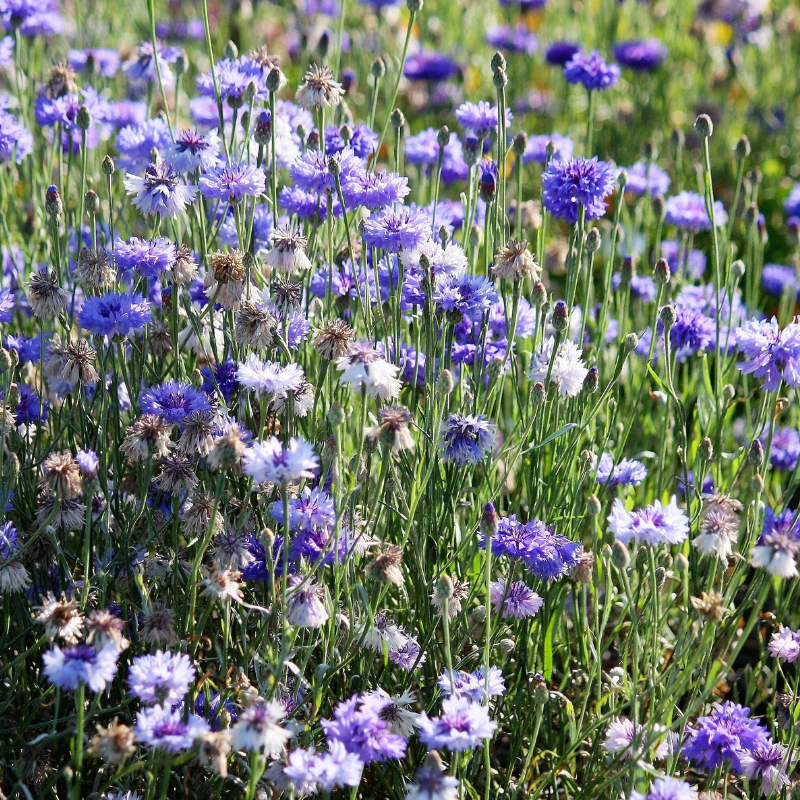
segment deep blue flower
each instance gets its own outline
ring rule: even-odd
[[[608,64],[597,51],[593,51],[587,55],[580,52],[576,53],[564,67],[564,75],[568,82],[574,84],[581,83],[589,90],[605,90],[613,86],[618,82],[620,75],[620,67],[614,63]]]
[[[173,142],[166,121],[160,118],[150,119],[139,125],[124,127],[120,130],[117,136],[116,145],[119,155],[117,159],[117,167],[133,172],[142,172],[151,161],[151,153],[154,149],[163,157]]]
[[[48,415],[49,406],[45,401],[40,401],[40,397],[34,389],[25,383],[20,383],[18,387],[19,399],[14,411],[15,421],[19,424],[32,424],[30,423],[42,424],[46,422]]]
[[[571,224],[577,222],[581,206],[585,209],[586,220],[598,219],[606,214],[605,198],[613,193],[615,184],[614,169],[609,163],[594,158],[588,159],[579,157],[568,161],[551,162],[542,176],[544,207],[552,214]]]
[[[192,385],[174,381],[168,381],[146,390],[140,397],[140,406],[143,413],[161,416],[169,423],[180,424],[189,414],[213,410],[208,397],[203,391],[196,389]]]
[[[483,460],[491,453],[496,441],[496,426],[483,414],[474,415],[451,414],[441,423],[439,444],[442,461],[451,462],[459,466],[478,463]]]
[[[364,227],[363,238],[368,245],[394,253],[402,249],[413,249],[422,241],[431,237],[432,233],[427,216],[422,209],[399,208],[396,212],[388,209],[373,215],[366,220]]]
[[[624,66],[637,71],[650,71],[660,66],[664,61],[668,53],[667,49],[659,39],[655,38],[644,40],[635,40],[617,43],[614,48],[615,58]]]
[[[0,107],[0,162],[14,160],[16,164],[21,164],[25,157],[31,153],[33,148],[33,137],[30,131],[11,114]]]
[[[379,138],[378,134],[369,128],[365,123],[361,122],[352,128],[351,137],[348,145],[346,145],[341,135],[341,129],[335,126],[327,127],[325,133],[325,147],[327,156],[340,152],[349,146],[357,157],[366,160],[371,156],[378,144]]]
[[[545,53],[545,59],[550,65],[564,67],[574,56],[580,52],[580,44],[570,41],[558,41],[549,45]]]
[[[328,155],[316,150],[308,150],[291,165],[290,174],[296,185],[307,192],[321,195],[328,189],[336,196],[336,184],[335,179],[328,167]],[[354,153],[349,146],[333,155],[339,166],[340,182],[343,187],[347,184],[351,177],[364,171],[363,162]]]
[[[485,101],[481,101],[477,103],[467,102],[461,105],[455,112],[456,119],[462,128],[473,133],[476,137],[483,138],[489,135],[491,131],[497,131],[499,122],[497,106]],[[505,112],[506,126],[510,125],[513,117],[511,110],[506,107]]]
[[[493,283],[484,276],[465,273],[451,274],[441,277],[437,282],[433,292],[432,298],[437,307],[446,313],[457,313],[469,319],[477,321],[490,309],[493,303],[497,301],[497,293]]]
[[[126,337],[129,333],[141,331],[152,319],[150,304],[138,294],[116,293],[111,292],[101,296],[86,299],[79,314],[80,325],[95,335]]]
[[[132,237],[127,241],[117,241],[114,255],[116,267],[122,272],[135,270],[143,277],[151,281],[158,280],[173,264],[177,256],[177,247],[166,238],[160,237],[153,240],[148,240]]]
[[[486,41],[493,47],[511,52],[525,53],[527,55],[534,55],[538,48],[538,37],[521,22],[514,26],[506,25],[491,26],[486,34]]]
[[[770,462],[775,468],[790,471],[795,469],[800,458],[800,435],[797,429],[792,427],[776,427],[772,435],[770,454]],[[759,439],[765,449],[770,435],[766,431]]]
[[[380,172],[373,171],[361,173],[351,176],[346,188],[345,203],[348,208],[360,206],[376,211],[403,201],[410,191],[407,178],[394,173],[388,173],[384,170]]]
[[[743,374],[752,374],[763,381],[764,388],[770,391],[777,391],[783,379],[791,388],[800,385],[800,323],[793,322],[781,329],[775,317],[770,320],[748,320],[735,331],[736,346],[745,358],[736,365]]]
[[[567,161],[573,158],[574,144],[571,138],[557,133],[529,136],[522,158],[523,163],[529,163],[534,162],[543,164],[547,163],[547,149],[550,142],[554,145],[553,160]]]
[[[414,80],[435,82],[444,81],[451,77],[456,71],[457,67],[454,61],[446,55],[433,51],[428,52],[421,52],[408,56],[404,68],[404,76],[410,80]]]
[[[640,197],[646,193],[650,196],[665,195],[669,188],[671,181],[667,173],[655,164],[639,161],[630,167],[626,168],[627,180],[624,190]]]

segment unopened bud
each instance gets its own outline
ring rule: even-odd
[[[730,384],[725,384],[722,390],[724,399],[728,402],[730,402],[735,398],[736,394],[736,389],[734,385]]]
[[[190,379],[191,383],[194,387],[200,389],[203,385],[204,381],[204,377],[202,373],[199,369],[193,369],[190,375]]]
[[[578,462],[580,471],[584,473],[589,471],[594,460],[593,454],[587,449],[583,449],[580,453]]]
[[[676,319],[676,313],[675,308],[671,305],[664,305],[659,313],[659,319],[664,328],[671,329],[675,323]]]
[[[102,165],[102,169],[105,175],[109,176],[113,175],[116,170],[115,160],[109,155],[107,155],[103,158]]]
[[[597,227],[592,227],[586,235],[585,244],[586,251],[590,254],[597,252],[600,248],[602,243],[601,235]]]
[[[756,439],[751,443],[747,456],[747,463],[757,469],[758,469],[764,464],[764,450],[763,445],[760,440]]]
[[[670,136],[673,147],[683,147],[685,143],[685,135],[683,131],[679,128],[674,128],[672,131]]]
[[[481,228],[477,225],[472,225],[469,235],[469,243],[472,248],[476,248],[480,246],[482,239],[482,235]]]
[[[337,427],[345,423],[346,417],[345,410],[341,404],[334,402],[331,406],[328,412],[328,420],[332,427]]]
[[[623,191],[628,182],[628,175],[626,169],[621,169],[617,177],[617,185],[620,191]]]
[[[630,565],[630,554],[627,547],[621,541],[615,541],[612,547],[611,558],[612,564],[620,570],[625,569]]]
[[[657,147],[655,143],[652,139],[648,139],[644,141],[643,150],[643,155],[646,160],[649,161],[656,159],[658,156],[658,151]]]
[[[628,353],[632,352],[638,347],[639,341],[637,334],[633,332],[629,332],[624,338],[623,342],[623,346],[624,350]]]
[[[663,218],[665,211],[665,201],[663,195],[657,194],[652,198],[651,203],[653,213],[656,220],[660,220]]]
[[[528,139],[527,135],[523,130],[514,137],[513,144],[513,150],[516,155],[520,157],[524,154],[527,147]]]
[[[531,302],[533,306],[539,308],[547,301],[547,293],[546,288],[542,282],[536,282],[532,288],[531,295]]]
[[[491,538],[497,535],[499,528],[499,517],[493,504],[490,502],[485,505],[480,522],[480,527],[481,531],[487,538]]]
[[[175,73],[180,76],[186,73],[188,68],[188,58],[187,53],[183,50],[181,50],[176,59],[174,63]]]
[[[741,160],[749,156],[751,152],[751,146],[747,136],[743,135],[736,144],[735,153],[737,159]]]
[[[452,393],[455,387],[455,381],[450,369],[443,369],[437,379],[436,388],[440,395],[447,396]]]
[[[12,367],[12,362],[11,355],[8,349],[4,348],[0,348],[0,371],[9,371]]]
[[[599,498],[594,494],[590,494],[586,501],[586,507],[587,513],[591,516],[599,516],[603,510]]]
[[[669,282],[671,275],[671,270],[668,262],[665,258],[660,258],[655,265],[653,273],[653,278],[656,285],[664,285]]]
[[[379,79],[385,75],[386,71],[386,66],[384,60],[378,56],[373,62],[371,68],[371,73],[374,78]]]
[[[764,480],[762,476],[758,474],[753,475],[750,482],[750,487],[752,492],[756,494],[762,494],[764,487]]]
[[[746,268],[744,263],[741,259],[737,259],[731,263],[731,274],[734,280],[740,280],[745,274]]]
[[[713,459],[714,450],[712,440],[708,437],[704,437],[699,444],[697,453],[699,458],[704,461],[709,461]]]
[[[500,89],[505,87],[508,83],[508,78],[505,69],[496,69],[493,74],[493,83],[496,88]]]
[[[59,216],[63,210],[63,205],[59,191],[55,185],[50,185],[46,191],[45,204],[45,209],[49,216],[54,218]]]
[[[96,192],[92,190],[88,190],[85,196],[85,205],[87,213],[93,216],[97,214],[100,204],[99,198]]]
[[[706,138],[710,137],[713,133],[713,124],[711,118],[705,114],[700,114],[695,121],[695,128],[701,137]]]
[[[77,127],[81,130],[85,131],[91,126],[91,115],[87,106],[85,105],[81,105],[77,112],[75,120]]]
[[[341,170],[341,165],[334,156],[329,157],[327,162],[328,170],[333,177],[339,177]]]
[[[266,86],[268,91],[273,94],[277,92],[281,87],[281,71],[277,68],[272,68],[268,74],[266,80]]]
[[[440,155],[443,154],[443,150],[448,144],[450,140],[450,130],[448,126],[444,125],[439,130],[437,134],[437,142],[440,149]]]
[[[265,146],[271,141],[272,124],[270,112],[265,110],[260,113],[256,119],[253,135],[254,140],[258,145]]]
[[[446,573],[439,578],[436,584],[436,595],[438,600],[442,603],[449,601],[454,595],[454,585],[452,580]]]
[[[636,270],[635,261],[632,255],[626,255],[623,259],[620,272],[622,284],[625,285],[629,284],[632,279],[636,274]]]
[[[397,131],[402,130],[405,126],[405,117],[402,111],[398,108],[395,108],[391,115],[391,123],[393,127]]]
[[[689,566],[689,562],[686,556],[680,551],[675,557],[674,562],[674,566],[677,572],[684,573],[688,571]]]
[[[552,314],[552,326],[557,331],[563,331],[568,327],[569,321],[569,311],[566,302],[562,300],[560,300],[555,303]]]
[[[238,57],[238,48],[236,44],[230,39],[225,46],[224,50],[224,54],[225,58],[232,60],[236,60]]]
[[[505,70],[507,65],[506,60],[504,56],[500,51],[496,51],[493,55],[491,59],[490,65],[493,71],[497,71],[499,69]]]
[[[588,394],[592,394],[597,391],[599,384],[599,373],[598,368],[595,364],[588,371],[583,383],[583,391]]]

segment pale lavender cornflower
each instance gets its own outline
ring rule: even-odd
[[[614,754],[620,753],[629,759],[644,753],[648,745],[647,738],[643,733],[643,726],[636,724],[628,718],[622,717],[615,717],[607,728],[605,740],[601,746],[607,753]],[[661,742],[656,748],[653,754],[657,760],[666,758],[669,753],[669,740]],[[634,739],[636,743],[634,751]]]
[[[800,384],[800,322],[796,319],[781,329],[776,317],[769,320],[749,320],[735,330],[735,342],[738,350],[745,358],[736,365],[743,374],[751,374],[762,380],[765,389],[769,391],[778,391],[782,380],[789,386],[796,387]]]
[[[338,786],[355,787],[359,785],[364,765],[356,754],[348,752],[341,742],[334,740],[330,744],[327,752],[317,753],[313,748],[308,750],[296,749],[288,754],[286,765],[281,768],[280,783],[286,783],[285,788],[292,788],[298,797],[317,793],[318,791],[331,792]]]
[[[190,713],[186,722],[180,705],[173,709],[165,705],[155,705],[144,708],[137,713],[134,731],[137,740],[143,745],[170,753],[177,753],[191,748],[197,736],[210,730],[208,723],[200,716]]]
[[[91,691],[99,693],[103,692],[116,674],[119,653],[115,645],[109,644],[99,650],[87,644],[77,644],[63,649],[57,645],[43,655],[44,672],[49,681],[62,690],[74,691],[81,684],[85,684]]]
[[[283,751],[287,741],[291,738],[292,733],[279,724],[285,719],[287,713],[284,704],[276,700],[255,703],[245,708],[239,715],[236,723],[231,730],[231,744],[234,750],[260,753],[269,758],[278,758]]]
[[[312,478],[319,465],[319,459],[312,446],[303,437],[291,438],[287,447],[283,446],[276,436],[272,436],[268,440],[256,441],[245,452],[243,458],[244,473],[254,478],[255,483],[269,482],[284,486],[305,478]]]
[[[652,782],[646,795],[634,790],[630,796],[630,800],[697,800],[698,796],[697,790],[689,784],[675,777],[668,776],[661,778],[657,778]]]
[[[774,632],[768,647],[771,656],[792,664],[800,655],[800,632],[792,630],[783,625],[780,629]]]
[[[669,503],[664,507],[658,499],[643,509],[626,510],[621,500],[616,497],[608,518],[609,528],[615,535],[616,539],[624,544],[634,540],[642,544],[656,546],[662,543],[679,544],[687,539],[689,528],[689,522],[685,512],[678,507],[676,497],[673,495]]]
[[[413,636],[408,636],[403,645],[396,650],[389,652],[389,660],[396,665],[407,672],[425,663],[427,657],[421,650],[417,637]]]
[[[245,361],[239,363],[235,376],[237,382],[244,387],[254,391],[257,397],[285,398],[289,392],[297,392],[301,387],[304,376],[302,368],[294,362],[283,366],[279,362],[263,361],[254,354],[250,354]]]
[[[266,189],[266,178],[263,170],[254,165],[242,163],[210,168],[200,176],[198,181],[201,194],[207,199],[218,199],[235,205],[241,202],[244,197],[258,197],[264,194]]]
[[[451,462],[459,466],[478,463],[484,460],[493,449],[497,440],[496,425],[484,415],[464,415],[455,413],[450,415],[441,423],[439,447],[443,462]]]
[[[561,397],[573,397],[579,394],[583,387],[584,380],[589,371],[583,360],[580,348],[571,340],[562,341],[559,345],[554,359],[555,337],[549,337],[545,343],[541,351],[533,355],[530,368],[527,374],[529,380],[534,383],[546,383],[549,376],[549,382],[556,386]]]
[[[79,466],[84,477],[90,479],[96,477],[99,467],[99,459],[96,453],[90,449],[82,449],[77,451],[75,459]]]
[[[124,182],[128,195],[133,197],[132,204],[145,215],[157,215],[162,218],[173,218],[181,215],[196,196],[197,188],[182,183],[178,174],[167,162],[150,163],[141,177],[127,172]]]
[[[183,653],[174,653],[167,651],[159,651],[154,654],[147,654],[134,658],[128,673],[128,685],[130,693],[146,704],[172,705],[182,700],[194,680],[196,671],[190,657]]]
[[[399,368],[386,360],[381,353],[368,342],[355,342],[348,354],[336,359],[336,369],[342,373],[339,379],[340,385],[346,385],[356,392],[364,390],[368,396],[385,401],[392,400],[399,396],[403,384],[398,378]]]
[[[432,718],[423,711],[418,720],[420,740],[430,748],[444,748],[454,751],[465,751],[480,745],[483,740],[490,739],[497,727],[496,723],[490,719],[488,707],[474,702],[464,695],[454,695],[443,700],[441,716]]]
[[[325,605],[325,588],[311,580],[296,576],[290,576],[289,585],[287,621],[294,626],[303,627],[317,628],[325,624],[331,616]]]
[[[787,757],[785,748],[780,744],[770,739],[741,754],[740,759],[742,769],[748,781],[760,780],[761,795],[773,797],[781,793],[782,788],[791,784],[789,774],[792,770],[796,757]]]
[[[215,129],[202,135],[192,128],[179,133],[173,143],[168,147],[165,157],[166,161],[179,173],[193,173],[198,170],[203,171],[217,167],[220,163],[220,153],[221,141]]]
[[[604,453],[599,459],[595,455],[595,459],[592,469],[596,470],[596,483],[611,486],[639,486],[648,474],[647,466],[637,460],[623,459],[615,465],[612,454]]]
[[[666,224],[692,231],[710,230],[712,226],[706,207],[705,198],[696,192],[682,191],[677,195],[667,198],[664,207]],[[724,227],[727,222],[727,214],[721,202],[716,200],[713,207],[714,223],[716,227]]]
[[[669,188],[671,180],[668,174],[654,163],[649,163],[645,161],[639,161],[631,166],[626,168],[627,180],[625,184],[625,191],[637,196],[647,195],[653,197],[666,194]]]
[[[386,209],[369,217],[365,222],[363,236],[365,242],[373,247],[381,249],[394,254],[402,249],[414,249],[424,240],[431,238],[432,233],[427,212],[422,208],[414,208],[402,207],[397,210]]]
[[[413,782],[406,788],[406,800],[458,800],[459,780],[447,774],[442,764],[441,759],[436,751],[432,751],[426,758],[425,763],[417,770]]]
[[[451,680],[450,674],[447,670],[439,676],[437,683],[439,689],[445,696],[456,695],[462,695],[477,703],[487,703],[487,689],[489,698],[504,696],[506,689],[501,669],[493,665],[489,667],[489,681],[486,680],[484,666],[471,673],[460,670],[454,672]]]
[[[541,608],[543,604],[543,599],[522,581],[513,582],[506,590],[506,581],[504,577],[490,583],[490,597],[494,613],[501,613],[502,618],[511,617],[522,619],[534,616]]]
[[[493,131],[498,131],[499,115],[497,106],[485,101],[479,101],[478,103],[470,102],[463,103],[455,112],[456,119],[461,127],[467,130],[480,139],[487,137]],[[510,125],[513,118],[510,108],[505,108],[505,118],[506,126]]]

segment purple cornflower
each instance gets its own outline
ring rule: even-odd
[[[768,647],[771,656],[792,663],[800,656],[800,632],[794,631],[787,627],[781,626],[778,630],[774,632]]]
[[[329,494],[318,487],[312,489],[306,486],[298,496],[290,499],[289,504],[289,524],[292,530],[305,532],[320,528],[324,529],[332,528],[336,520],[336,514],[332,498]],[[284,524],[283,501],[275,501],[270,508],[273,516],[279,523]]]
[[[115,77],[120,65],[120,57],[117,50],[109,48],[88,48],[81,50],[70,50],[67,57],[70,67],[77,72],[89,71],[90,63],[93,72],[103,77]]]
[[[498,107],[486,101],[479,101],[478,103],[468,102],[461,105],[455,112],[456,119],[461,127],[481,139],[486,137],[493,131],[497,131],[499,123]],[[505,109],[505,119],[507,127],[511,123],[513,116],[509,108]]]
[[[347,145],[341,135],[341,129],[335,126],[327,127],[325,133],[325,148],[327,156],[342,152],[348,145],[357,157],[366,160],[372,155],[379,142],[379,135],[362,122],[352,128],[350,141]]]
[[[161,218],[173,218],[181,215],[196,196],[197,187],[182,184],[178,174],[168,162],[150,163],[141,177],[128,172],[123,183],[128,194],[133,197],[133,205],[145,215],[157,215]]]
[[[688,734],[688,738],[681,751],[685,757],[707,771],[711,771],[726,762],[737,772],[743,772],[743,766],[740,759],[743,750],[751,750],[768,743],[768,731],[758,722],[750,718],[750,709],[731,702],[714,705],[712,714],[699,718]]]
[[[228,164],[221,167],[213,167],[200,176],[198,183],[202,194],[207,199],[218,199],[237,205],[245,196],[258,197],[265,193],[266,187],[266,178],[263,171],[254,165],[241,163],[239,164]]]
[[[148,389],[140,396],[140,406],[142,413],[160,416],[170,424],[181,424],[187,416],[194,413],[211,411],[212,407],[207,395],[199,389],[195,389],[192,385],[171,380]]]
[[[579,218],[581,208],[585,208],[585,218],[589,220],[598,219],[606,214],[605,198],[612,194],[615,188],[614,169],[611,164],[599,160],[595,157],[588,159],[579,157],[568,161],[551,161],[542,177],[544,207],[554,215],[571,224],[575,223]]]
[[[77,451],[75,458],[85,478],[93,479],[97,475],[99,467],[99,459],[96,453],[90,449],[82,449]]]
[[[618,82],[620,75],[620,67],[614,63],[608,64],[596,50],[586,55],[581,52],[576,53],[569,62],[564,65],[564,76],[568,82],[574,84],[581,83],[589,90],[605,90],[613,86]]]
[[[495,613],[501,614],[503,618],[510,617],[521,619],[534,616],[544,604],[542,598],[521,581],[512,582],[506,590],[506,581],[504,577],[492,582],[490,595],[493,609]]]
[[[390,695],[380,696],[374,694],[369,696],[356,695],[336,706],[332,720],[320,720],[329,745],[333,742],[340,742],[347,752],[354,754],[365,764],[376,762],[383,762],[395,758],[401,758],[405,755],[407,744],[403,737],[391,732],[389,723],[381,717],[381,711],[392,702]]]
[[[439,150],[438,137],[438,131],[433,128],[429,128],[407,139],[405,145],[405,156],[408,164],[434,166],[438,161]],[[447,185],[456,181],[463,180],[468,176],[469,168],[463,158],[463,148],[461,142],[455,133],[451,133],[449,141],[445,146],[442,167],[441,178],[443,183]]]
[[[643,754],[647,747],[647,739],[642,726],[625,717],[615,717],[607,727],[605,740],[601,747],[611,754],[622,754],[629,759]],[[663,742],[655,748],[654,756],[659,759],[666,758],[669,753],[669,746],[667,742]]]
[[[139,101],[125,99],[117,101],[109,101],[107,107],[106,121],[109,126],[118,131],[121,129],[131,126],[135,128],[145,123],[147,111],[146,103]],[[144,166],[149,160],[149,153],[142,158]]]
[[[545,52],[545,59],[550,65],[564,67],[576,55],[580,52],[580,44],[570,41],[557,41],[548,46]]]
[[[647,466],[636,460],[623,459],[615,465],[612,454],[608,453],[603,453],[599,460],[595,457],[594,469],[596,469],[596,483],[611,486],[621,485],[626,486],[639,486],[648,474]]]
[[[315,793],[320,790],[329,793],[339,786],[357,787],[360,782],[364,764],[356,754],[349,752],[340,741],[331,741],[328,752],[317,753],[313,750],[295,749],[287,755],[287,763],[282,769],[282,778],[288,781],[299,797]]]
[[[793,267],[776,264],[765,264],[762,270],[761,279],[761,286],[767,294],[779,298],[787,291],[790,295],[800,299],[800,278]]]
[[[33,388],[26,384],[20,384],[18,388],[19,399],[14,410],[14,416],[17,424],[43,423],[47,421],[49,409],[49,403],[40,400],[38,393]]]
[[[116,293],[111,292],[102,296],[86,298],[78,316],[81,326],[96,335],[126,337],[129,333],[141,331],[152,319],[150,304],[138,294]]]
[[[323,586],[302,576],[298,575],[291,577],[289,581],[288,606],[286,618],[289,624],[299,627],[319,628],[327,622],[330,616],[325,603],[325,590]]]
[[[532,162],[544,164],[548,161],[547,150],[548,146],[551,141],[554,147],[553,160],[568,161],[573,158],[574,144],[571,138],[557,133],[537,135],[528,137],[527,145],[522,157],[522,161],[527,164]]]
[[[635,274],[630,279],[629,284],[631,295],[636,298],[648,302],[655,301],[657,294],[656,286],[651,276],[647,275],[641,275]],[[619,289],[622,284],[622,274],[619,272],[613,274],[612,285],[615,291]]]
[[[432,233],[425,209],[403,207],[395,211],[387,209],[369,217],[364,224],[363,238],[370,246],[395,253],[403,249],[414,249],[421,241],[431,238]]]
[[[12,522],[8,521],[0,524],[0,558],[4,561],[8,559],[12,554],[18,550],[20,546],[18,533]]]
[[[743,374],[751,374],[762,380],[765,389],[769,391],[778,391],[782,380],[792,387],[800,386],[800,322],[791,322],[782,331],[777,320],[774,316],[771,320],[749,320],[735,330],[735,341],[738,351],[744,356],[744,360],[737,362],[737,366]]]
[[[787,758],[785,748],[780,744],[775,742],[770,739],[741,754],[740,759],[742,769],[748,781],[760,780],[761,793],[766,797],[774,797],[781,793],[782,788],[791,785],[789,774],[792,770],[796,757]]]
[[[450,673],[446,671],[439,676],[437,683],[439,688],[446,697],[452,694],[465,696],[476,703],[486,702],[487,694],[487,682],[485,676],[485,671],[483,667],[471,673],[459,670],[454,672],[451,679]],[[504,696],[506,689],[502,672],[497,666],[490,666],[488,685],[488,698]]]
[[[215,64],[216,87],[227,106],[240,107],[245,103],[245,95],[251,83],[256,86],[255,101],[266,100],[267,93],[260,67],[257,63],[244,58],[234,60],[228,59],[222,59]],[[209,71],[200,75],[197,79],[197,91],[199,96],[212,98],[216,98],[215,84]],[[215,124],[219,124],[219,116],[215,113]]]
[[[314,471],[319,467],[319,460],[312,446],[303,437],[291,438],[287,447],[283,447],[278,438],[273,436],[267,440],[254,442],[252,446],[245,451],[243,465],[245,474],[253,477],[256,483],[270,482],[284,486],[302,479],[314,477]]]
[[[133,237],[126,242],[117,240],[114,256],[115,264],[121,272],[135,270],[144,278],[153,281],[159,280],[163,273],[172,267],[177,257],[177,249],[174,243],[162,237],[150,240]]]
[[[488,707],[473,702],[463,695],[456,695],[443,699],[442,712],[438,718],[430,718],[424,711],[418,719],[419,733],[420,740],[431,749],[447,748],[453,751],[464,751],[479,746],[482,741],[491,738],[497,726],[490,718]]]
[[[215,130],[201,135],[195,130],[188,129],[180,133],[168,148],[165,156],[166,160],[178,173],[193,173],[198,170],[203,171],[215,168],[220,164],[220,148],[221,142]]]
[[[53,0],[4,0],[0,5],[0,18],[6,31],[12,32],[18,29],[22,36],[33,37],[38,35],[49,36],[60,33],[62,26],[62,20],[57,11],[57,3]]]
[[[346,194],[343,190],[347,207],[363,206],[372,211],[377,211],[403,201],[410,191],[407,178],[394,173],[388,173],[384,170],[380,172],[365,172],[353,175],[348,182]]]
[[[681,247],[677,240],[664,240],[661,245],[662,256],[667,259],[673,273],[684,271],[687,277],[694,281],[699,280],[705,271],[707,263],[706,255],[701,250],[693,249],[687,253]]]
[[[238,383],[246,388],[255,392],[257,396],[273,398],[280,397],[286,397],[289,392],[297,392],[302,384],[303,378],[303,372],[301,367],[294,362],[284,366],[277,362],[263,361],[254,354],[250,354],[244,362],[240,362],[235,376]]]
[[[397,666],[407,672],[412,670],[415,666],[419,666],[425,663],[426,659],[426,655],[422,653],[417,638],[413,636],[408,636],[403,644],[395,650],[389,652],[389,660]]]
[[[107,686],[113,679],[117,671],[118,650],[112,643],[98,650],[84,643],[62,649],[57,645],[43,655],[44,672],[49,681],[60,689],[73,691],[81,684],[85,684],[91,691],[99,693],[104,691]]]
[[[479,321],[498,299],[498,295],[493,283],[484,276],[463,272],[459,273],[442,275],[437,282],[432,295],[433,301],[437,308],[447,314],[455,313],[473,321]]]
[[[538,48],[538,37],[523,23],[518,23],[514,26],[506,25],[497,25],[487,29],[486,40],[492,47],[512,52],[524,53],[530,56],[534,55]]]
[[[407,788],[406,793],[406,800],[458,800],[459,780],[446,773],[438,754],[430,754],[416,772],[413,781]]]
[[[180,706],[173,709],[165,705],[155,705],[142,709],[137,713],[134,731],[137,740],[146,746],[170,753],[177,753],[191,748],[196,737],[210,729],[208,723],[202,718],[191,712],[185,722]]]
[[[328,206],[327,196],[308,192],[296,186],[283,186],[279,192],[278,201],[280,206],[289,214],[296,214],[299,219],[313,219],[318,222],[326,219]],[[332,200],[332,212],[334,217],[342,218],[342,209],[337,196],[333,195]]]
[[[795,217],[800,216],[800,182],[794,184],[784,204],[784,209],[787,217]]]
[[[494,447],[497,439],[495,424],[484,415],[464,415],[455,413],[449,415],[447,419],[441,423],[439,445],[442,460],[461,466],[469,464],[476,464],[484,460]]]
[[[269,758],[278,758],[283,751],[286,743],[291,737],[291,733],[279,724],[286,716],[286,709],[280,701],[273,700],[266,702],[260,702],[245,708],[231,730],[232,746],[236,751],[257,752]]]
[[[667,194],[671,181],[667,173],[655,164],[643,161],[639,161],[626,169],[627,179],[624,190],[640,197],[647,194],[651,197]]]
[[[660,66],[666,58],[668,53],[667,49],[659,39],[655,38],[644,40],[634,40],[617,43],[614,48],[614,53],[616,60],[624,66],[637,71],[651,71]]]
[[[670,343],[675,352],[678,361],[683,362],[690,356],[698,352],[711,350],[715,347],[716,327],[715,320],[695,308],[689,308],[677,304],[675,322],[670,331]]]
[[[750,564],[755,567],[763,567],[769,574],[784,578],[792,578],[798,575],[796,558],[800,550],[800,522],[795,521],[796,512],[789,508],[777,514],[770,508],[766,508],[761,535],[750,555]]]
[[[424,51],[408,56],[404,68],[404,74],[409,80],[435,82],[445,81],[453,75],[457,69],[455,62],[450,57],[434,51]]]
[[[665,223],[693,231],[710,230],[712,226],[706,207],[705,199],[699,193],[688,191],[682,191],[677,195],[667,198],[665,205]],[[724,227],[727,222],[727,214],[721,202],[715,200],[714,207],[714,224],[718,227]]]
[[[800,436],[797,429],[792,427],[776,427],[772,436],[770,452],[770,463],[778,469],[793,471],[797,465],[800,454]],[[759,439],[766,449],[768,434],[764,433]]]
[[[173,653],[166,651],[159,651],[151,655],[144,655],[134,658],[128,673],[128,685],[130,693],[146,704],[172,705],[181,701],[195,678],[195,668],[188,655],[181,653]]]
[[[609,528],[615,535],[616,539],[624,544],[628,544],[632,540],[655,547],[662,543],[679,544],[687,539],[689,524],[686,514],[678,507],[676,497],[672,496],[670,502],[664,507],[657,498],[651,505],[628,512],[619,498],[615,499],[608,520]]]
[[[631,794],[630,800],[697,800],[698,796],[698,792],[689,784],[675,777],[668,776],[661,778],[656,778],[651,784],[648,792],[646,796],[634,790]]]
[[[350,180],[364,171],[363,162],[354,153],[349,146],[331,156],[316,150],[307,150],[290,166],[290,174],[296,186],[305,191],[317,195],[324,194],[328,189],[337,197],[335,178],[328,166],[329,158],[334,158],[339,168],[339,179],[343,190]]]
[[[125,126],[117,134],[116,145],[119,155],[117,159],[117,167],[135,173],[143,171],[151,161],[151,152],[156,149],[160,156],[164,155],[172,144],[169,128],[165,120],[160,118],[148,119],[141,124]]]
[[[123,65],[123,71],[129,80],[135,82],[157,82],[160,71],[161,81],[165,86],[171,86],[174,81],[174,77],[168,65],[176,62],[183,52],[181,48],[167,46],[157,43],[157,48],[154,52],[153,43],[148,40],[141,43],[133,57]]]
[[[221,394],[226,403],[229,403],[234,391],[236,390],[236,384],[235,375],[238,368],[236,362],[232,359],[227,359],[226,361],[217,363],[212,367],[203,367],[201,371],[204,379],[202,389],[206,394],[213,395],[217,390]]]
[[[33,148],[33,138],[31,132],[10,113],[0,107],[0,162],[14,160],[16,164],[21,164],[25,157],[31,153]]]

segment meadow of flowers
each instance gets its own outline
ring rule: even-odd
[[[800,9],[793,0],[248,0],[0,0],[0,680],[0,799],[340,798],[647,800],[795,797],[800,785],[800,414],[800,115]]]

